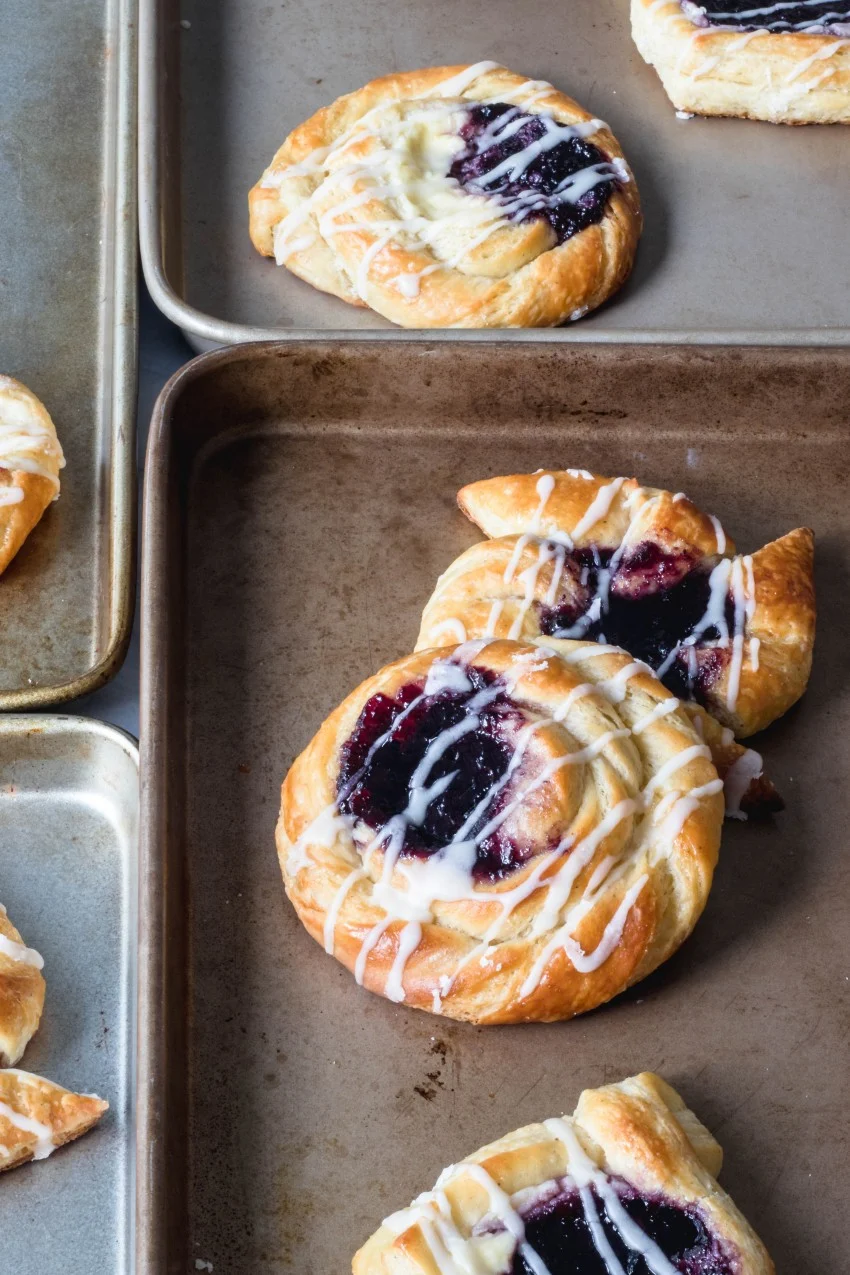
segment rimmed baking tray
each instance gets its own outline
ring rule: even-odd
[[[17,377],[40,396],[53,416],[67,459],[60,496],[0,580],[0,709],[35,708],[77,697],[105,682],[120,665],[129,636],[134,598],[136,338],[136,0],[76,0],[75,4],[13,0],[0,7],[0,371]]]
[[[131,738],[115,728],[81,717],[13,715],[0,717],[0,898],[27,941],[44,956],[47,990],[43,1020],[20,1065],[77,1091],[98,1093],[111,1107],[95,1130],[42,1163],[27,1165],[4,1175],[0,1195],[0,1270],[20,1275],[130,1275],[134,1271],[135,1079],[138,865],[138,750]]]
[[[850,353],[519,346],[490,342],[461,348],[444,343],[257,345],[217,352],[190,363],[165,387],[154,414],[145,490],[142,671],[144,940],[140,1108],[140,1275],[158,1275],[206,1261],[230,1274],[339,1271],[381,1218],[432,1184],[443,1165],[525,1121],[571,1109],[580,1089],[651,1067],[677,1085],[727,1149],[724,1183],[768,1242],[782,1275],[838,1275],[846,1269],[844,1163],[847,1123],[842,1037],[847,1023],[845,908],[850,706],[844,639],[850,536],[848,504]],[[584,466],[685,490],[721,517],[743,550],[805,522],[817,531],[820,626],[812,684],[803,702],[762,737],[761,747],[789,808],[772,823],[727,827],[715,891],[693,938],[658,974],[597,1013],[559,1026],[478,1029],[391,1004],[365,992],[304,933],[283,896],[273,841],[281,778],[326,714],[364,677],[410,648],[435,577],[477,534],[455,508],[455,490],[474,477],[554,465]]]
[[[612,125],[635,169],[646,213],[646,229],[633,278],[617,299],[590,318],[546,334],[512,331],[501,336],[509,341],[643,342],[823,345],[850,343],[850,301],[845,272],[835,266],[846,258],[846,210],[850,188],[847,130],[840,127],[787,128],[737,120],[678,120],[653,70],[644,64],[630,38],[627,0],[546,0],[522,14],[513,0],[435,0],[325,0],[320,11],[308,0],[275,5],[252,0],[141,0],[140,159],[140,236],[146,280],[156,304],[181,327],[196,347],[267,338],[411,339],[379,317],[319,293],[256,253],[247,236],[247,194],[290,129],[337,96],[392,70],[492,59],[560,86]],[[452,331],[452,340],[488,339],[486,334]]]

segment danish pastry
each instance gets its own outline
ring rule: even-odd
[[[638,192],[620,147],[608,127],[546,82],[527,79],[489,61],[473,65],[431,68],[386,76],[322,109],[290,134],[249,196],[250,234],[256,248],[316,287],[356,305],[365,305],[404,327],[547,327],[580,317],[617,291],[631,270],[641,224]]]
[[[598,639],[624,647],[649,664],[675,697],[696,699],[724,726],[742,739],[769,725],[797,701],[806,688],[811,667],[815,627],[812,531],[797,529],[749,555],[739,555],[716,517],[704,514],[682,494],[641,486],[634,478],[603,478],[579,469],[486,479],[463,488],[457,498],[462,511],[492,539],[467,549],[442,575],[424,612],[417,650],[484,636],[519,640]]]
[[[758,5],[751,0],[632,0],[632,29],[635,42],[644,59],[655,68],[670,99],[679,111],[691,114],[737,116],[780,123],[850,123],[850,0],[786,0]]]
[[[33,393],[11,377],[0,375],[0,574],[4,571],[49,505],[59,494],[59,472],[65,462],[52,420],[43,405]]]
[[[420,1195],[409,1207],[390,1216],[353,1258],[353,1275],[431,1275],[437,1271],[474,1271],[481,1275],[688,1275],[773,1275],[774,1267],[761,1241],[716,1181],[722,1162],[722,1148],[675,1091],[655,1074],[646,1073],[581,1094],[574,1114],[523,1127],[444,1170],[432,1191]]]
[[[107,1102],[93,1095],[80,1095],[69,1091],[45,1079],[24,1071],[0,1069],[0,1171],[14,1168],[28,1161],[45,1159],[57,1148],[81,1136],[94,1126],[108,1108]]]
[[[5,907],[0,903],[0,1066],[13,1066],[21,1057],[27,1044],[38,1028],[45,997],[45,981],[41,972],[44,964],[40,954],[24,944],[20,934],[9,919]]]
[[[723,813],[722,783],[690,720],[647,667],[616,648],[589,642],[561,642],[558,653],[508,640],[484,641],[406,656],[365,681],[328,718],[284,779],[276,842],[286,891],[305,927],[370,990],[412,1006],[479,1023],[557,1020],[594,1008],[649,973],[682,944],[705,906],[717,857]]]

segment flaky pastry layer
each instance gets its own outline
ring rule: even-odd
[[[30,1160],[46,1159],[57,1148],[81,1136],[93,1127],[109,1107],[107,1102],[93,1095],[77,1094],[41,1077],[14,1069],[0,1070],[0,1171],[14,1168]]]
[[[4,906],[0,903],[0,1066],[14,1066],[20,1059],[28,1043],[38,1028],[45,1000],[45,981],[42,974],[43,962],[38,952],[26,946],[21,935],[10,920]]]
[[[850,39],[832,34],[729,30],[716,25],[698,26],[687,16],[678,0],[631,0],[632,34],[644,61],[654,66],[676,110],[690,114],[736,116],[777,123],[850,123]]]

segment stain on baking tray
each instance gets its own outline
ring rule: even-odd
[[[440,1090],[446,1090],[446,1076],[445,1071],[449,1056],[449,1047],[446,1041],[440,1038],[432,1038],[429,1051],[429,1060],[427,1064],[430,1068],[425,1074],[423,1080],[413,1086],[414,1092],[427,1101],[431,1102],[436,1098]]]

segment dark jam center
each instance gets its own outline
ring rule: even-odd
[[[519,712],[488,671],[470,667],[463,670],[469,681],[469,690],[445,690],[426,696],[420,684],[407,684],[392,698],[379,693],[366,702],[353,732],[342,751],[337,801],[341,812],[355,816],[376,831],[409,809],[414,775],[430,745],[445,733],[473,716],[478,723],[450,744],[430,767],[423,786],[430,787],[452,775],[447,787],[428,802],[421,822],[405,822],[401,854],[425,857],[445,848],[463,828],[475,810],[504,776],[514,752],[509,738],[521,723]],[[477,845],[473,876],[496,879],[521,863],[525,855],[499,828]],[[471,840],[499,811],[507,798],[505,788],[495,794],[464,834],[463,840]],[[481,692],[496,691],[495,695],[482,704]]]
[[[734,27],[743,30],[766,30],[774,32],[804,31],[808,28],[827,29],[839,23],[850,23],[850,4],[845,0],[817,0],[813,3],[801,3],[791,6],[783,4],[771,4],[769,0],[696,0],[696,3],[684,3],[685,11],[697,22],[703,15],[709,24]]]
[[[577,549],[569,555],[578,568],[581,587],[579,600],[557,608],[542,608],[539,616],[541,631],[548,636],[573,635],[622,647],[658,671],[671,654],[699,625],[706,613],[710,595],[709,572],[695,567],[690,555],[666,553],[652,542],[644,542],[625,556],[613,574],[606,605],[597,618],[580,623],[600,591],[602,572],[609,568],[614,551],[603,549]],[[706,648],[704,644],[719,640],[721,633],[712,625],[701,633],[690,665],[686,648],[681,650],[661,679],[680,699],[706,692],[721,674],[729,655],[725,648]],[[728,595],[725,604],[725,619],[729,633],[734,632],[734,606]]]
[[[526,115],[516,107],[501,103],[472,106],[459,134],[468,146],[450,167],[450,175],[468,190],[495,195],[507,206],[509,219],[520,222],[532,217],[546,219],[560,244],[584,228],[600,221],[617,181],[612,176],[583,191],[570,178],[601,165],[603,174],[611,171],[610,160],[599,148],[580,138],[572,136],[548,116]],[[539,142],[559,136],[552,129],[557,129],[565,136],[530,160],[514,178],[510,172],[497,173],[488,181],[487,176],[507,160]]]
[[[732,1275],[733,1266],[696,1211],[679,1208],[664,1199],[641,1197],[627,1187],[617,1192],[626,1211],[647,1237],[654,1241],[682,1275]],[[524,1216],[526,1240],[542,1260],[551,1275],[606,1275],[608,1267],[596,1244],[579,1193],[572,1190],[533,1208]],[[627,1275],[652,1275],[651,1268],[640,1254],[626,1245],[600,1197],[590,1188],[605,1237]],[[511,1275],[535,1275],[519,1248],[512,1262]]]

